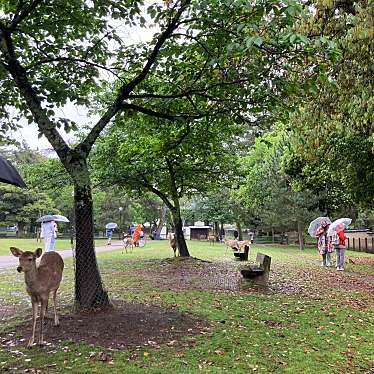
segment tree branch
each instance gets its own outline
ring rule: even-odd
[[[140,183],[142,183],[145,188],[146,188],[151,192],[155,194],[161,198],[161,199],[170,210],[173,210],[174,208],[174,207],[166,195],[154,187],[144,178]]]
[[[55,62],[64,61],[81,63],[99,68],[107,71],[114,75],[117,78],[123,82],[123,79],[109,68],[105,66],[92,62],[88,61],[85,59],[74,58],[68,57],[53,57],[42,60],[39,60],[39,61],[33,64],[26,66],[25,69],[28,70],[32,69],[37,66],[48,63]]]
[[[12,77],[21,94],[27,103],[28,107],[32,114],[34,119],[38,126],[41,133],[45,135],[62,161],[66,160],[70,148],[58,132],[55,125],[48,117],[45,109],[42,108],[41,102],[38,96],[27,77],[26,71],[19,62],[15,54],[10,32],[2,30],[0,37],[0,50],[7,64],[5,67]]]
[[[174,115],[154,111],[135,104],[125,103],[124,102],[121,106],[122,111],[123,110],[134,110],[151,116],[169,120],[171,121],[175,121],[178,117]]]
[[[139,84],[143,81],[154,64],[162,47],[167,40],[178,26],[178,22],[182,14],[188,7],[192,0],[182,0],[181,5],[179,9],[165,30],[161,33],[142,70],[132,81],[121,86],[116,98],[90,132],[79,146],[79,151],[88,156],[89,153],[93,145],[101,132],[121,108],[123,102],[135,88]]]
[[[31,4],[22,11],[21,10],[24,3],[23,1],[20,1],[20,4],[14,17],[9,28],[9,31],[14,31],[14,30],[24,19],[28,17],[43,0],[34,0]]]
[[[250,82],[248,78],[244,79],[239,79],[228,82],[218,82],[207,87],[199,89],[190,89],[183,92],[172,94],[167,95],[159,94],[144,93],[140,94],[132,94],[127,97],[133,99],[151,98],[170,99],[177,98],[181,98],[193,95],[203,96],[212,99],[212,96],[205,94],[212,89],[222,86],[237,85]]]

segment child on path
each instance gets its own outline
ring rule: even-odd
[[[339,271],[343,271],[344,269],[345,243],[345,242],[347,238],[344,233],[344,229],[343,225],[338,225],[336,228],[336,232],[334,233],[333,238],[334,248],[336,252],[336,269]]]
[[[332,239],[331,237],[327,235],[329,224],[327,221],[322,221],[319,228],[317,230],[316,235],[318,239],[317,244],[318,251],[319,253],[322,257],[322,262],[321,266],[331,267],[331,253],[333,250]]]

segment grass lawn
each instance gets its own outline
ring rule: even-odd
[[[111,349],[92,344],[67,341],[27,350],[24,342],[16,341],[17,327],[22,321],[30,324],[29,298],[25,294],[23,277],[12,269],[0,269],[0,372],[21,373],[74,373],[247,373],[374,373],[374,255],[348,251],[345,273],[320,267],[316,249],[308,249],[302,252],[295,247],[253,246],[250,253],[250,262],[254,262],[258,250],[272,257],[270,288],[267,292],[242,284],[238,285],[238,269],[244,264],[235,261],[231,253],[226,251],[222,245],[196,241],[188,242],[191,256],[211,262],[164,260],[173,254],[166,241],[149,242],[144,248],[134,249],[133,253],[123,254],[118,250],[97,254],[103,280],[112,299],[170,308],[206,319],[209,327],[198,334],[181,336],[172,340],[157,341],[157,337],[143,344],[125,346],[119,349]],[[71,313],[73,289],[73,264],[71,259],[65,259],[66,266],[61,291],[61,307],[64,313]],[[0,252],[4,246],[0,240]]]
[[[23,250],[30,250],[34,251],[38,247],[44,248],[44,244],[42,240],[42,242],[37,242],[36,239],[29,239],[7,238],[0,238],[0,256],[6,256],[11,255],[9,248],[13,246],[13,247],[17,247]],[[55,248],[58,250],[66,249],[70,249],[71,247],[70,239],[61,239],[57,238],[55,242]],[[99,245],[104,243],[107,241],[104,239],[101,239],[94,242]]]

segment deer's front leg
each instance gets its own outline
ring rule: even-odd
[[[31,348],[34,343],[35,335],[36,323],[38,308],[38,302],[34,300],[32,300],[32,325],[33,323],[32,330],[32,335],[29,340],[27,347],[30,348]]]
[[[43,331],[44,317],[46,313],[48,302],[48,294],[45,298],[44,295],[41,299],[41,303],[40,318],[40,328],[38,344],[41,345],[43,345]]]

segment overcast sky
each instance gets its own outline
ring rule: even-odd
[[[25,140],[30,148],[35,149],[44,150],[42,149],[52,148],[51,144],[48,141],[44,136],[38,139],[38,130],[36,124],[28,124],[25,120],[23,127],[17,131],[16,139],[19,141]],[[62,110],[60,109],[55,110],[58,115],[69,119],[75,121],[79,125],[87,124],[91,123],[97,118],[89,118],[86,108],[69,103]],[[67,134],[62,128],[58,130],[61,135],[66,141],[73,140],[73,132]]]
[[[20,141],[25,140],[30,148],[42,150],[52,148],[47,139],[43,135],[39,140],[37,125],[35,124],[29,124],[25,120],[21,129],[17,131],[16,136],[17,140]],[[78,125],[93,124],[98,120],[98,117],[93,118],[89,118],[86,108],[73,105],[70,103],[61,110],[54,108],[56,115],[75,121]],[[122,31],[123,37],[127,39],[131,43],[145,42],[149,41],[158,30],[158,28],[151,24],[150,28],[127,27],[129,26],[124,27]],[[63,138],[67,141],[75,139],[72,132],[67,135],[63,129],[57,129]],[[144,17],[148,18],[147,14],[144,12]]]

